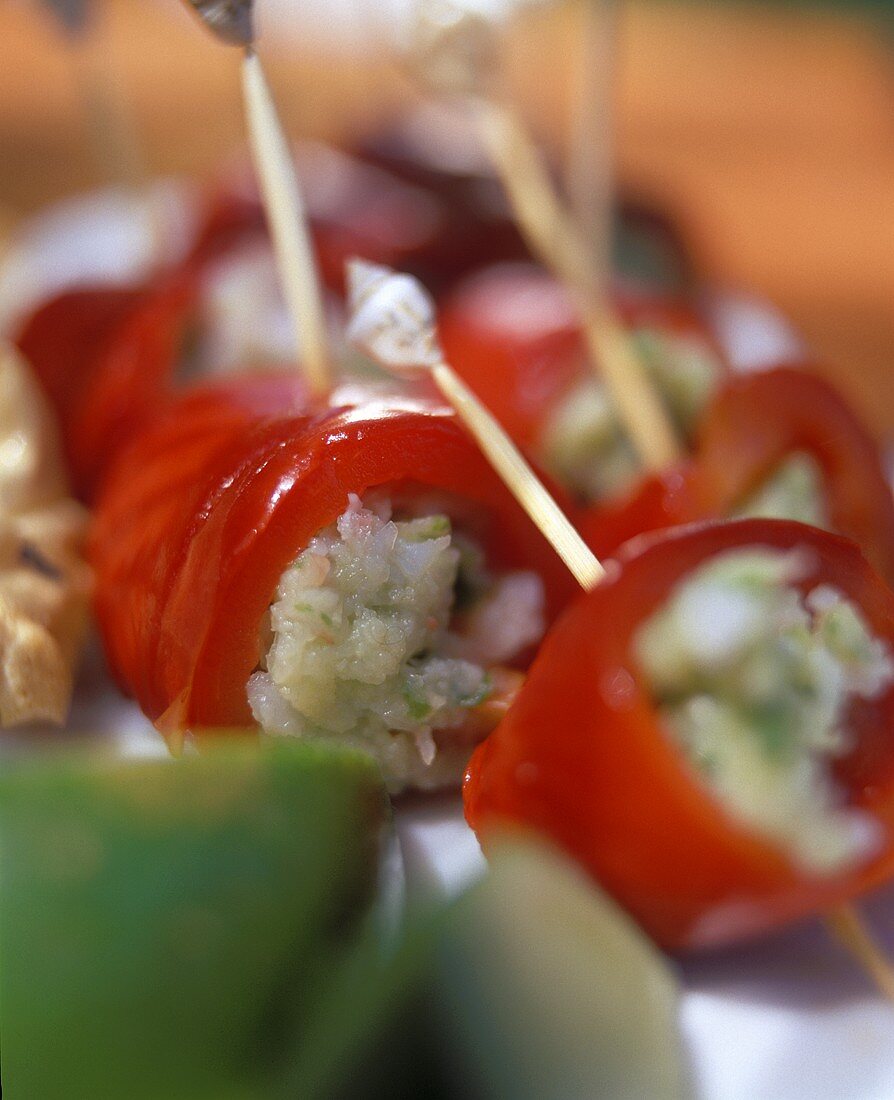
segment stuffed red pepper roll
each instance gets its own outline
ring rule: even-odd
[[[68,288],[45,301],[17,325],[16,342],[33,366],[60,419],[68,462],[76,490],[83,499],[92,500],[111,457],[180,387],[202,377],[293,363],[301,352],[295,345],[294,329],[280,291],[278,273],[259,198],[247,179],[244,187],[226,187],[206,199],[206,207],[190,230],[196,239],[179,256],[166,258],[151,277],[129,285],[102,283]],[[311,226],[323,281],[341,290],[345,258],[357,254],[395,264],[428,251],[433,237],[442,231],[442,212],[435,200],[377,168],[329,148],[306,148],[300,164],[308,185]],[[339,310],[334,298],[327,303],[334,318]],[[339,352],[337,332],[331,341]]]
[[[185,361],[188,336],[197,314],[198,283],[192,272],[185,271],[162,277],[143,287],[94,287],[68,291],[44,304],[27,322],[17,338],[18,347],[31,364],[58,417],[70,476],[77,496],[91,501],[108,462],[122,444],[168,399],[178,368]]]
[[[580,514],[581,531],[598,557],[609,557],[627,540],[641,533],[695,521],[753,515],[799,520],[853,537],[888,580],[894,582],[894,503],[877,445],[841,396],[806,363],[784,365],[741,376],[731,373],[704,323],[681,300],[619,293],[615,305],[629,328],[631,338],[669,414],[685,452],[680,462],[659,474],[646,475],[611,406],[610,397],[587,362],[575,309],[564,290],[544,272],[522,265],[495,267],[468,280],[444,306],[440,329],[447,356],[535,462],[587,507]]]
[[[101,282],[68,286],[25,312],[11,332],[36,371],[59,416],[75,489],[83,499],[91,500],[112,454],[184,381],[205,375],[294,362],[300,353],[282,295],[260,200],[247,165],[222,177],[212,193],[203,195],[182,185],[179,203],[153,203],[155,234],[157,271],[145,278],[146,255],[128,283]],[[430,161],[396,132],[354,154],[323,146],[304,145],[297,154],[322,281],[337,295],[343,293],[345,260],[356,254],[415,274],[435,291],[486,261],[524,256],[525,251],[493,176],[456,160],[457,144],[447,136],[445,155]],[[101,234],[97,253],[121,248],[120,233],[104,243]],[[143,209],[140,239],[153,236],[145,226],[154,220]],[[404,136],[419,128],[414,124],[400,129]],[[71,243],[63,234],[62,245],[70,251]]]
[[[784,366],[753,374],[727,378],[706,409],[699,424],[693,454],[676,467],[658,475],[644,478],[622,499],[587,511],[580,520],[582,533],[597,555],[608,556],[634,535],[700,520],[750,516],[798,520],[852,538],[889,584],[894,582],[894,499],[876,443],[835,389],[805,365]]]
[[[235,383],[191,395],[172,407],[116,462],[98,506],[91,550],[97,573],[98,617],[110,662],[122,684],[172,739],[210,727],[236,727],[254,723],[274,735],[333,738],[366,748],[378,758],[392,789],[458,782],[472,745],[494,725],[522,680],[518,669],[530,656],[548,622],[574,590],[566,571],[448,410],[426,402],[380,402],[302,413],[303,394],[284,396],[282,379]]]
[[[486,846],[492,830],[508,825],[544,831],[574,855],[630,912],[659,943],[672,948],[725,944],[833,905],[889,877],[894,869],[894,596],[852,542],[798,523],[776,520],[745,520],[677,529],[629,543],[605,582],[570,606],[548,635],[509,715],[473,756],[464,788],[467,818]]]
[[[465,281],[443,305],[438,327],[447,358],[539,467],[545,469],[581,504],[598,504],[619,499],[637,484],[643,472],[636,452],[615,414],[607,389],[589,363],[577,314],[567,292],[547,273],[529,264],[495,266]],[[729,369],[710,331],[684,299],[618,290],[613,301],[634,346],[682,441],[692,444],[702,414]]]

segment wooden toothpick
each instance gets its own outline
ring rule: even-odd
[[[617,0],[573,0],[577,46],[572,69],[570,136],[567,157],[567,188],[574,219],[580,231],[598,277],[599,296],[609,293],[611,268],[613,211],[613,167],[612,158],[615,80],[617,67],[618,29],[620,15]]]
[[[302,195],[289,145],[282,128],[260,60],[254,50],[254,31],[252,17],[252,0],[186,0],[212,32],[223,42],[243,48],[242,81],[250,146],[268,219],[282,287],[296,333],[296,344],[301,348],[301,366],[311,391],[321,396],[330,388],[331,374],[322,294]]]
[[[141,142],[138,137],[134,120],[122,93],[120,84],[111,65],[107,46],[96,42],[93,6],[88,0],[43,0],[53,14],[69,46],[74,75],[84,114],[90,146],[102,179],[135,190],[144,186],[147,175]]]
[[[602,580],[605,570],[497,421],[447,363],[441,360],[430,369],[432,377],[441,392],[454,408],[488,459],[519,502],[560,556],[583,589],[589,590]]]
[[[325,393],[331,387],[324,311],[306,213],[290,150],[280,125],[259,58],[252,50],[247,50],[243,62],[243,86],[249,124],[249,138],[267,212],[284,292],[296,330],[296,341],[300,345],[303,368],[312,391],[317,394]]]
[[[427,371],[524,510],[547,539],[585,590],[591,588],[603,578],[605,570],[497,421],[444,359],[435,332],[435,306],[420,284],[410,276],[398,274],[385,267],[356,260],[348,264],[349,304],[351,316],[347,334],[350,341],[379,362],[385,369],[400,376],[416,376]]]
[[[398,377],[414,377],[427,372],[456,412],[503,481],[585,591],[593,590],[605,577],[605,568],[580,536],[498,422],[444,359],[435,330],[435,305],[417,279],[376,264],[355,260],[348,263],[349,311],[348,340]],[[854,906],[843,904],[825,915],[827,926],[858,962],[885,997],[894,1001],[894,968],[876,942]]]
[[[504,185],[523,234],[531,248],[567,287],[577,308],[591,361],[598,366],[613,404],[646,470],[664,469],[680,457],[680,447],[666,411],[639,359],[634,353],[627,333],[600,287],[599,271],[580,230],[561,203],[535,146],[515,114],[500,104],[485,99],[474,103],[479,131]]]
[[[520,229],[532,252],[567,286],[579,314],[590,360],[600,371],[616,411],[644,467],[657,471],[676,461],[681,451],[670,419],[603,288],[597,259],[590,251],[587,238],[558,195],[538,150],[517,114],[494,94],[494,74],[499,68],[493,21],[447,0],[434,4],[423,0],[417,12],[412,61],[417,76],[438,92],[462,97],[472,108],[479,134],[506,191]]]
[[[843,904],[827,912],[825,916],[825,924],[830,932],[862,967],[873,981],[879,991],[889,1000],[894,1002],[894,967],[871,933],[857,908],[850,904]]]

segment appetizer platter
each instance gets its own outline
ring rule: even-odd
[[[287,144],[255,45],[251,3],[190,2],[206,28],[240,52],[250,153],[206,186],[177,181],[77,200],[26,225],[0,267],[0,501],[8,546],[0,576],[0,723],[9,728],[9,776],[0,780],[3,1078],[9,1095],[260,1096],[380,1095],[682,1097],[889,1097],[894,1091],[890,1039],[894,940],[884,938],[894,895],[894,498],[878,445],[842,396],[817,374],[795,332],[767,305],[698,286],[681,238],[660,213],[613,206],[622,256],[604,256],[518,118],[495,90],[495,23],[458,5],[422,6],[407,64],[438,103],[350,151]],[[467,119],[459,140],[490,156],[447,162],[417,140],[446,109]],[[78,757],[58,748],[74,732],[98,734],[106,750]],[[91,605],[96,631],[79,666]],[[52,1058],[33,1055],[58,1034]]]

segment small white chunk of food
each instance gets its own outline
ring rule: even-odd
[[[894,661],[887,645],[872,634],[859,609],[831,586],[818,586],[805,595],[796,583],[805,570],[799,553],[764,550],[731,551],[706,563],[675,590],[670,601],[641,627],[634,643],[641,671],[659,705],[666,729],[730,818],[783,847],[795,862],[814,875],[830,875],[871,854],[879,842],[877,825],[867,813],[848,806],[830,767],[853,748],[846,719],[852,699],[874,699],[894,682]]]
[[[446,514],[395,521],[385,500],[363,503],[354,494],[336,524],[316,536],[281,578],[270,614],[271,640],[263,668],[249,679],[248,698],[257,722],[269,734],[331,739],[361,747],[377,758],[392,792],[408,787],[435,788],[458,783],[470,751],[469,739],[461,734],[472,712],[489,698],[494,687],[487,668],[512,658],[542,637],[545,626],[542,582],[534,574],[519,572],[490,577],[480,552],[470,541],[454,534]]]
[[[0,333],[12,339],[24,322],[43,302],[78,286],[136,284],[160,267],[180,263],[193,243],[200,220],[203,199],[198,187],[180,180],[162,179],[146,189],[112,187],[64,199],[17,225],[0,260]]]
[[[193,380],[250,371],[261,372],[295,363],[301,357],[301,347],[297,344],[294,324],[282,293],[275,257],[270,242],[250,241],[230,251],[210,266],[203,277],[200,312],[196,323],[184,343],[178,370],[178,380],[183,384]],[[340,311],[334,300],[325,302],[329,341],[345,379],[384,379],[384,375],[372,361],[344,343]]]
[[[615,414],[604,385],[588,371],[553,409],[544,426],[540,443],[540,458],[545,468],[570,491],[586,502],[598,501],[622,493],[632,485],[641,472],[638,457]],[[702,412],[721,379],[721,366],[711,349],[700,340],[647,329],[638,329],[631,335],[637,352],[681,436],[689,439]]]
[[[269,244],[253,242],[236,249],[214,264],[204,279],[202,297],[202,331],[190,372],[200,376],[229,373],[237,369],[258,368],[295,361],[300,352],[295,343],[295,333],[280,289],[274,256]]]

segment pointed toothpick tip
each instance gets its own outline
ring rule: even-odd
[[[91,12],[88,0],[43,0],[44,5],[54,14],[66,35],[73,39],[77,39],[83,36],[88,30]]]
[[[385,265],[375,263],[356,257],[346,260],[346,280],[348,295],[349,310],[353,313],[372,293],[384,280],[393,277],[396,273]]]
[[[894,1004],[894,964],[877,941],[857,908],[852,904],[842,904],[826,914],[825,921],[829,930],[861,967],[885,999]]]
[[[255,38],[253,16],[253,0],[184,0],[187,4],[198,16],[202,22],[218,39],[227,44],[249,49],[253,46]]]
[[[432,298],[419,282],[411,276],[396,272],[385,266],[353,258],[347,265],[349,319],[346,333],[348,341],[373,359],[389,372],[400,377],[416,377],[440,363],[443,357],[435,332],[436,312]]]

